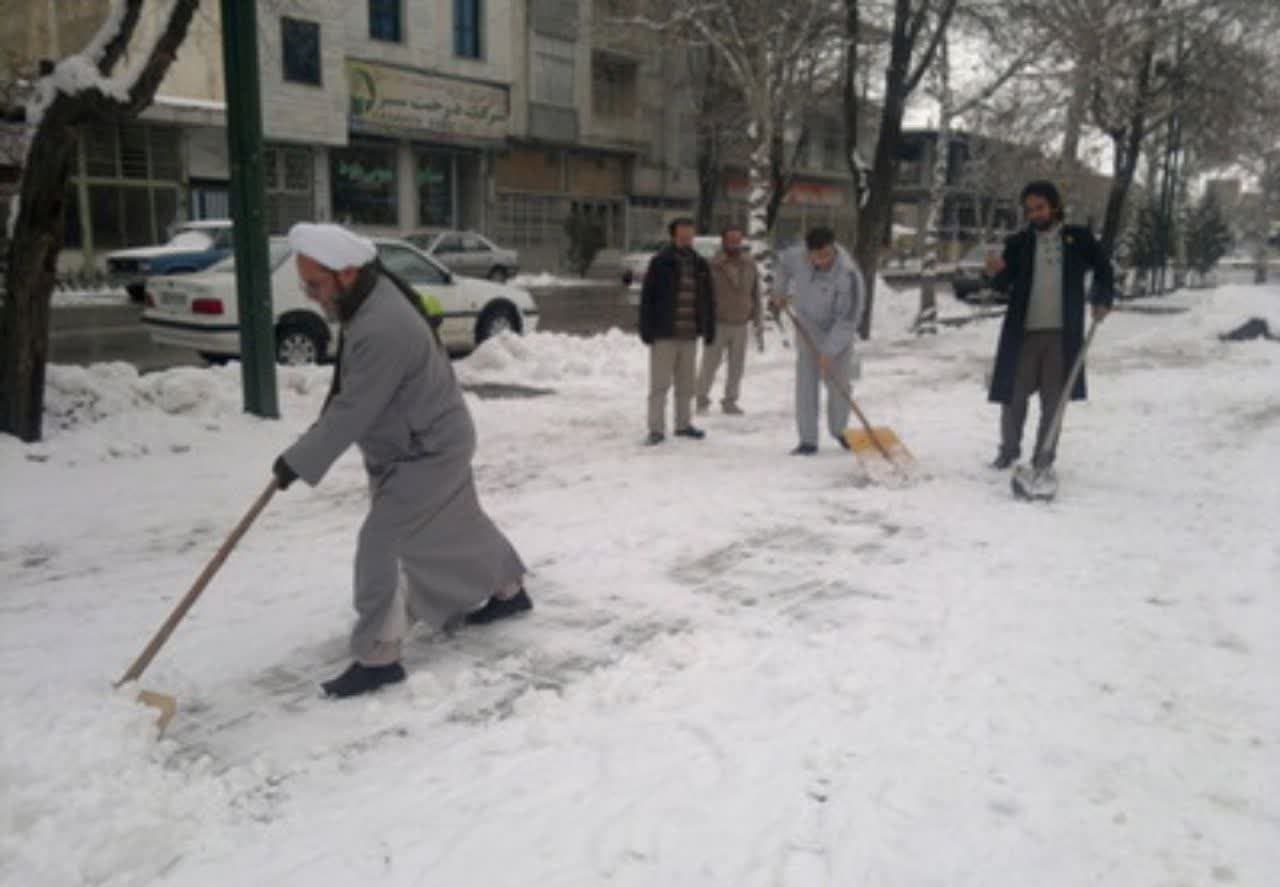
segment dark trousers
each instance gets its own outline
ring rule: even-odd
[[[1039,391],[1040,413],[1034,466],[1038,468],[1051,466],[1056,456],[1057,440],[1046,440],[1054,411],[1063,392],[1065,377],[1062,334],[1059,330],[1026,332],[1020,347],[1012,396],[1010,402],[1001,407],[1001,454],[1017,459],[1021,452],[1021,442],[1031,394]]]

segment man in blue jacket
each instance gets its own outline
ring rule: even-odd
[[[1040,422],[1033,468],[1048,470],[1055,460],[1057,441],[1045,440],[1067,376],[1084,340],[1085,272],[1093,273],[1090,300],[1095,319],[1107,314],[1114,299],[1114,274],[1104,249],[1087,227],[1065,224],[1061,197],[1056,187],[1049,181],[1032,181],[1023,189],[1021,200],[1028,227],[1007,239],[1002,257],[988,256],[986,266],[993,289],[1010,293],[1008,307],[1002,326],[988,400],[1001,404],[1001,445],[992,466],[1001,470],[1014,464],[1020,456],[1022,435],[1031,393],[1040,391]],[[1083,400],[1087,393],[1083,371],[1069,396]]]

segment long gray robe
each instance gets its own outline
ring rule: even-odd
[[[316,486],[336,459],[353,443],[359,446],[369,478],[372,505],[359,534],[354,573],[354,605],[358,616],[350,644],[356,659],[370,657],[390,616],[402,574],[410,616],[438,627],[453,617],[481,606],[493,592],[520,579],[526,570],[516,550],[480,507],[471,466],[476,444],[475,428],[446,354],[433,338],[425,321],[389,279],[365,268],[365,289],[353,296],[354,310],[344,322],[335,389],[317,422],[282,456],[306,483]]]

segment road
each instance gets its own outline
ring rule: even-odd
[[[199,366],[204,363],[194,351],[153,344],[140,319],[140,307],[132,305],[57,306],[53,311],[50,341],[50,360],[55,363],[85,365],[98,362],[121,361],[132,363],[144,372],[184,365]],[[636,328],[636,309],[621,286],[604,283],[597,285],[529,289],[539,307],[539,330],[585,335],[601,332],[614,326],[628,331]]]

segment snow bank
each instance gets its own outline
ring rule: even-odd
[[[527,288],[531,287],[552,288],[588,286],[599,286],[603,281],[583,278],[563,277],[545,271],[534,274],[522,273],[508,281],[514,286]]]
[[[580,383],[633,377],[647,365],[647,353],[636,336],[613,329],[601,335],[586,337],[557,333],[536,333],[524,336],[507,333],[487,340],[456,367],[459,378],[465,383],[483,381],[537,384],[560,388]]]
[[[43,689],[16,701],[6,700],[4,718],[7,725],[0,740],[0,883],[19,885],[125,885],[149,883],[182,858],[184,846],[212,838],[208,825],[224,818],[236,802],[237,786],[261,781],[253,772],[231,771],[216,777],[202,757],[179,765],[170,759],[175,747],[156,740],[155,713],[133,702],[133,690],[111,694],[87,687],[76,693]]]

